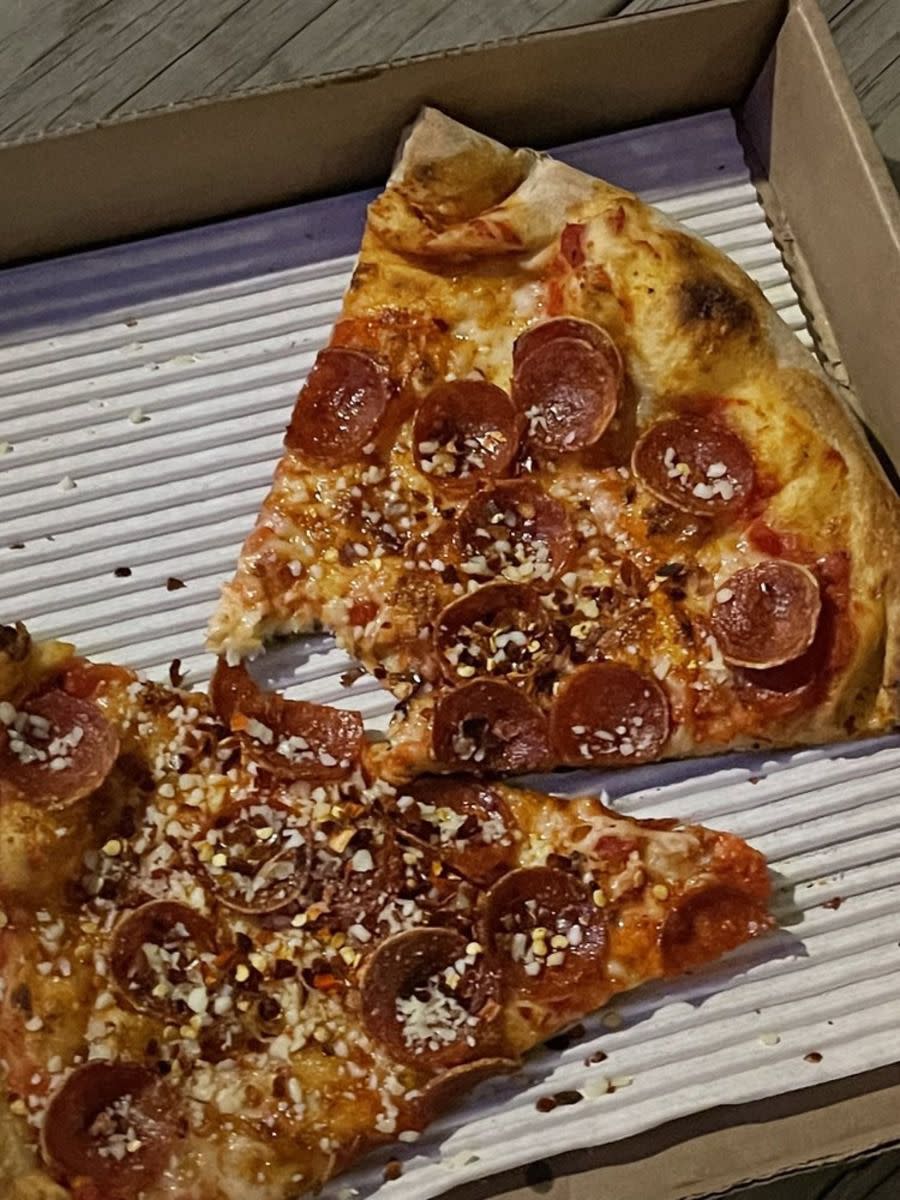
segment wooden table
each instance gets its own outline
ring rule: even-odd
[[[298,80],[307,76],[512,35],[579,24],[609,15],[667,6],[681,0],[379,0],[0,0],[0,138],[20,137],[191,100]],[[864,111],[896,181],[900,187],[900,0],[821,0]],[[734,1200],[900,1200],[900,1151],[852,1166],[840,1165],[741,1192]]]

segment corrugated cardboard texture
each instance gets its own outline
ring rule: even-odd
[[[0,149],[0,263],[230,215],[374,182],[386,176],[399,130],[425,102],[437,102],[447,111],[513,143],[552,144],[669,115],[733,105],[743,97],[760,68],[785,10],[785,0],[725,0],[679,12],[650,13],[619,22],[548,34],[316,81],[290,88],[180,109]]]
[[[720,1108],[582,1155],[569,1155],[448,1193],[446,1200],[539,1200],[687,1200],[721,1194],[748,1183],[769,1179],[813,1165],[844,1160],[900,1142],[900,1065],[757,1104]]]
[[[900,463],[900,291],[900,201],[872,139],[815,0],[801,0],[791,10],[781,30],[772,55],[743,109],[744,124],[815,283],[817,294],[827,312],[853,388],[859,398],[864,417],[896,463]]]

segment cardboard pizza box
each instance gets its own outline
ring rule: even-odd
[[[900,312],[887,298],[900,294],[900,204],[845,75],[815,0],[713,0],[702,5],[526,37],[313,80],[297,85],[179,108],[0,146],[0,262],[15,263],[184,227],[380,183],[387,174],[399,131],[426,101],[509,143],[548,146],[705,110],[732,107],[768,220],[787,259],[822,358],[896,464],[900,462]],[[900,1142],[900,1063],[749,1104],[725,1105],[589,1151],[554,1156],[552,1142],[537,1145],[532,1165],[454,1189],[454,1200],[545,1195],[561,1200],[687,1200]]]

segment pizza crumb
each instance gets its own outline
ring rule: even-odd
[[[774,1032],[764,1032],[759,1036],[758,1041],[763,1045],[769,1047],[773,1047],[781,1043],[781,1039],[780,1035]]]
[[[176,577],[171,576],[167,578],[165,586],[167,590],[171,592],[185,588],[187,586],[185,582]]]
[[[69,475],[65,475],[59,482],[58,486],[61,490],[65,491],[74,490],[77,486],[76,481]]]
[[[141,407],[138,406],[131,409],[128,415],[129,422],[133,424],[139,424],[144,423],[150,420],[149,416],[146,415]]]
[[[586,1098],[596,1098],[610,1093],[613,1089],[610,1081],[608,1077],[601,1075],[590,1080],[585,1086],[583,1091]]]
[[[632,1085],[635,1077],[627,1075],[613,1076],[609,1081],[611,1091],[618,1090]]]

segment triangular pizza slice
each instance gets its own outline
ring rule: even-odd
[[[750,746],[810,743],[872,733],[892,725],[897,712],[899,506],[862,436],[815,361],[781,322],[754,283],[724,255],[629,193],[530,150],[513,151],[429,109],[412,128],[384,193],[373,202],[342,315],[298,396],[273,486],[211,624],[211,646],[234,663],[273,637],[324,627],[401,701],[382,768],[398,778],[426,770],[518,771],[561,764],[611,766]]]
[[[393,788],[367,770],[361,722],[349,714],[260,692],[242,667],[219,669],[210,696],[150,684],[124,668],[87,663],[62,644],[34,645],[21,628],[0,630],[0,1170],[5,1200],[161,1200],[165,1197],[289,1200],[324,1181],[372,1146],[409,1139],[486,1075],[515,1070],[524,1052],[624,990],[699,966],[770,928],[768,875],[762,856],[736,837],[693,825],[622,818],[593,798],[561,799],[450,775]]]

